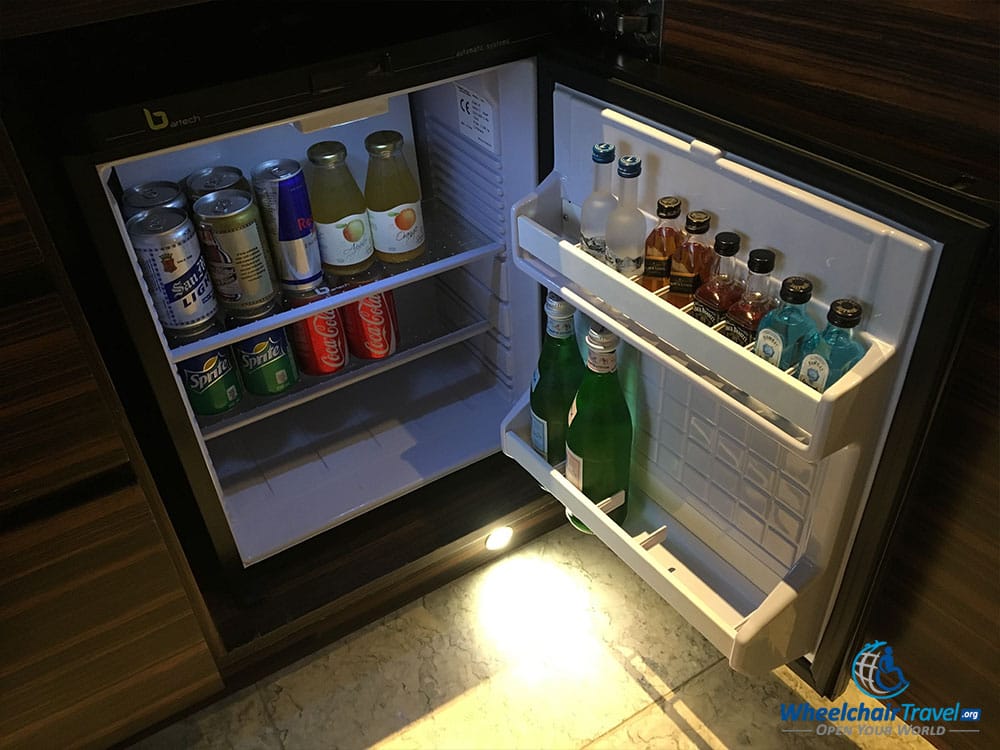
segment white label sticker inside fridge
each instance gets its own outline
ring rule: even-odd
[[[460,132],[477,143],[489,149],[494,153],[498,153],[495,128],[493,105],[486,99],[470,89],[460,84],[456,84],[456,96],[458,111],[458,122]]]

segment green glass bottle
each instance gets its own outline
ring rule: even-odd
[[[574,331],[574,308],[555,293],[550,292],[546,297],[545,310],[547,317],[546,333],[532,383],[530,397],[532,446],[553,466],[565,460],[566,433],[568,413],[584,373],[584,367]]]
[[[588,354],[587,369],[570,410],[566,442],[566,475],[568,480],[595,503],[621,492],[625,493],[626,502],[608,514],[617,524],[623,523],[626,517],[633,429],[631,417],[617,374],[617,355],[618,337],[595,323],[587,335]],[[568,513],[571,522],[581,530],[590,531],[577,519]]]

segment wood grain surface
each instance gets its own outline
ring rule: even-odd
[[[0,746],[40,748],[103,747],[220,688],[221,681],[194,614],[140,489],[133,485],[0,535],[0,728]]]
[[[746,119],[777,123],[789,133],[805,134],[946,185],[964,185],[972,193],[997,200],[1000,117],[997,68],[1000,55],[1000,3],[959,0],[842,0],[835,2],[743,2],[739,0],[668,0],[665,5],[662,58],[669,71],[700,78],[707,97],[728,98],[730,110]]]

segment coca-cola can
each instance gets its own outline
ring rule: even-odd
[[[340,308],[325,311],[295,323],[288,327],[297,362],[301,370],[311,375],[327,375],[343,369],[349,361],[348,349],[341,317]],[[330,290],[324,286],[319,288],[299,294],[287,293],[286,298],[290,308],[301,307],[330,296]]]
[[[357,302],[346,305],[342,308],[349,352],[354,356],[365,359],[381,359],[392,355],[397,350],[399,339],[399,329],[394,298],[391,290],[370,295]],[[360,274],[347,281],[346,287],[356,287],[377,280],[377,274]]]

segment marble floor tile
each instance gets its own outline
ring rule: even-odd
[[[266,711],[257,686],[252,686],[223,699],[199,712],[177,722],[135,744],[132,750],[283,750],[277,731]]]
[[[862,722],[844,722],[841,726],[853,728],[850,736],[816,735],[814,723],[781,722],[779,704],[808,702],[815,707],[840,705],[845,701],[853,705],[863,702],[870,706],[878,703],[862,695],[852,684],[845,694],[833,701],[817,698],[810,688],[787,668],[781,668],[767,677],[751,678],[735,673],[723,662],[706,670],[672,694],[649,706],[599,739],[586,746],[586,750],[709,750],[727,750],[740,747],[781,748],[829,748],[877,750],[933,750],[932,746],[920,736],[898,735],[901,721],[877,723],[891,728],[892,735],[862,735],[857,728]]]

